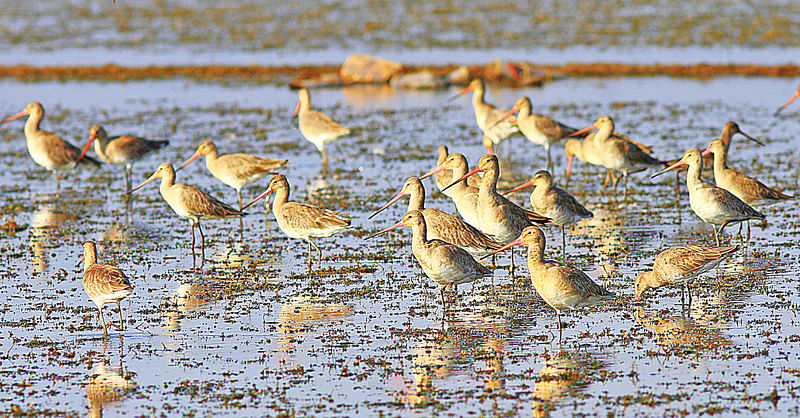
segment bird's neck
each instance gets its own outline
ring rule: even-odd
[[[479,193],[481,199],[488,199],[492,195],[496,194],[496,187],[499,175],[496,169],[490,169],[486,170],[480,184]]]
[[[24,128],[25,135],[29,135],[38,132],[40,129],[40,123],[43,118],[43,115],[39,115],[31,114],[27,119]]]
[[[719,152],[714,152],[713,163],[714,171],[720,171],[728,168],[726,158],[726,153],[724,149]]]
[[[702,182],[701,176],[702,166],[702,160],[698,163],[690,164],[688,169],[687,176],[687,186],[691,189]]]
[[[418,248],[425,245],[428,241],[427,240],[427,228],[425,223],[420,223],[412,226],[412,247],[416,247]]]
[[[94,249],[87,249],[84,253],[84,272],[88,271],[93,265],[97,263],[96,250]]]
[[[545,261],[543,260],[544,248],[544,243],[538,245],[534,244],[528,246],[527,252],[527,256],[529,267],[529,269],[533,267],[541,264]]]
[[[273,200],[273,213],[278,213],[284,204],[288,202],[289,196],[289,189],[286,187],[278,189],[274,192],[275,196]]]
[[[417,190],[413,190],[410,194],[408,208],[407,212],[414,210],[420,211],[424,209],[424,204],[425,194],[424,189],[418,188]]]

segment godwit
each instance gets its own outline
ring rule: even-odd
[[[274,170],[288,164],[289,160],[281,160],[259,157],[254,155],[242,153],[228,154],[220,156],[214,142],[207,140],[199,144],[196,152],[177,169],[178,171],[199,157],[205,156],[206,167],[213,176],[236,191],[240,210],[242,210],[241,189],[246,185],[254,182],[269,174],[275,174]]]
[[[689,191],[690,205],[695,214],[704,222],[712,224],[717,245],[720,246],[719,235],[727,224],[746,221],[750,219],[764,219],[764,215],[754,209],[726,190],[715,186],[701,179],[701,173],[703,165],[703,160],[700,152],[696,149],[688,150],[680,161],[651,176],[651,179],[661,174],[685,165],[689,166],[687,174],[687,186]],[[719,230],[716,225],[720,225]]]
[[[587,132],[593,129],[599,129],[594,135],[587,136],[584,142],[591,141],[595,156],[602,162],[602,166],[612,170],[620,171],[625,180],[625,197],[628,193],[627,179],[629,173],[640,171],[654,165],[663,165],[663,161],[651,157],[640,145],[626,138],[621,137],[614,132],[614,120],[608,115],[598,118],[596,122],[587,128],[575,132],[570,136],[576,136]],[[619,178],[614,179],[615,190]]]
[[[323,165],[328,165],[328,158],[325,150],[325,146],[342,136],[350,134],[350,130],[336,122],[329,116],[319,111],[311,110],[311,101],[309,91],[304,88],[299,90],[299,101],[293,115],[298,117],[298,122],[299,128],[302,134],[307,140],[315,145],[323,157]]]
[[[579,160],[585,163],[603,167],[603,161],[599,158],[600,154],[593,149],[593,141],[585,139],[581,140],[577,139],[568,139],[565,144],[565,153],[568,159],[568,164],[565,177],[565,187],[569,184],[569,180],[571,175],[571,169],[575,156]],[[611,179],[615,179],[612,170],[607,168],[605,178],[603,182],[603,187],[606,187]],[[643,152],[650,153],[651,151],[644,149]],[[588,136],[592,138],[594,133]]]
[[[487,149],[487,153],[494,153],[494,145],[499,144],[503,140],[519,132],[519,128],[516,125],[516,117],[510,117],[501,122],[497,123],[508,111],[494,106],[485,102],[485,85],[481,79],[473,79],[468,86],[453,98],[462,96],[470,92],[474,92],[472,98],[472,103],[476,121],[484,136],[483,144]],[[486,141],[487,137],[490,141]]]
[[[479,191],[478,206],[479,223],[478,227],[481,232],[493,237],[496,241],[505,244],[514,240],[526,226],[531,226],[534,222],[542,224],[549,222],[549,219],[537,213],[523,209],[501,195],[497,193],[497,182],[500,175],[498,157],[492,154],[486,154],[478,161],[478,166],[457,180],[455,184],[478,172],[484,172]],[[511,263],[513,270],[513,252],[512,250]]]
[[[328,237],[347,228],[351,225],[351,221],[340,216],[335,212],[307,204],[296,202],[288,201],[290,193],[290,186],[285,176],[278,174],[271,178],[268,188],[251,202],[246,205],[245,209],[272,192],[276,192],[272,207],[273,213],[280,229],[289,237],[307,241],[309,245],[309,256],[308,265],[310,269],[312,263],[311,248],[317,249],[318,254],[318,263],[321,264],[322,254],[321,250],[313,243],[312,238]]]
[[[532,186],[536,186],[530,196],[530,201],[533,209],[538,213],[550,219],[552,223],[560,227],[562,238],[562,253],[565,257],[565,227],[572,224],[576,223],[582,219],[590,218],[594,215],[588,210],[571,195],[562,189],[555,186],[553,180],[552,176],[548,171],[540,170],[534,174],[531,180],[512,189],[508,193],[520,190]]]
[[[517,99],[511,110],[498,121],[503,120],[518,111],[516,122],[519,129],[524,136],[530,141],[536,144],[544,146],[547,153],[547,168],[552,171],[553,167],[550,150],[551,145],[557,144],[579,130],[568,126],[567,126],[547,116],[531,113],[531,103],[528,97],[524,96]]]
[[[169,142],[165,140],[150,140],[129,135],[122,135],[109,138],[104,128],[99,125],[93,125],[90,130],[90,139],[83,149],[78,159],[75,163],[76,167],[84,157],[93,142],[95,143],[95,153],[105,162],[110,164],[124,166],[125,172],[125,180],[126,194],[132,187],[131,181],[132,175],[131,168],[133,163],[139,160],[149,153],[168,145]]]
[[[734,246],[716,247],[686,246],[681,246],[670,248],[660,253],[655,259],[652,271],[641,272],[635,280],[635,294],[636,302],[640,300],[643,293],[648,289],[653,289],[667,285],[682,284],[681,299],[683,306],[683,289],[685,288],[688,295],[689,304],[691,307],[691,298],[690,285],[698,276],[716,267],[726,258],[740,249],[739,245]]]
[[[753,206],[763,206],[777,203],[788,200],[794,199],[794,197],[768,187],[759,181],[727,166],[727,148],[724,144],[721,139],[714,139],[709,145],[708,149],[703,152],[703,156],[713,152],[713,168],[715,184],[720,187],[728,191],[747,204]],[[750,232],[749,221],[748,223],[748,238]]]
[[[471,282],[482,277],[490,276],[493,272],[478,262],[465,250],[457,246],[438,239],[428,240],[427,229],[425,217],[420,211],[411,211],[405,215],[401,221],[370,236],[374,236],[404,226],[410,227],[412,231],[412,251],[426,275],[440,286],[440,293],[444,310],[445,300],[444,292],[449,286],[454,286],[456,291],[459,284]]]
[[[451,184],[455,178],[458,178],[468,171],[468,165],[466,162],[466,158],[464,158],[463,173],[459,174],[454,174],[454,169],[445,167],[444,164],[450,154],[449,154],[447,146],[443,145],[438,147],[437,162],[437,168],[441,167],[441,170],[435,172],[435,181],[437,188],[441,191]],[[469,177],[466,181],[467,185],[475,188],[476,193],[480,183],[480,177]],[[450,189],[445,192],[441,192],[452,199],[454,194],[453,189]],[[421,180],[433,174],[432,173],[428,173],[420,178]]]
[[[91,241],[84,242],[84,254],[79,263],[84,261],[83,286],[87,294],[97,307],[105,336],[107,337],[107,328],[103,317],[102,308],[104,304],[111,302],[115,302],[118,307],[120,319],[120,327],[122,330],[124,323],[120,301],[132,293],[133,288],[125,274],[118,268],[111,266],[97,263],[96,244]]]
[[[543,233],[536,225],[525,228],[517,239],[513,240],[498,251],[503,251],[517,245],[522,244],[528,247],[527,256],[529,269],[533,286],[544,301],[556,311],[559,333],[559,342],[561,341],[562,325],[560,319],[560,311],[564,309],[573,310],[580,307],[593,305],[602,300],[614,297],[614,294],[597,284],[582,271],[556,261],[543,259],[546,241]]]
[[[453,184],[452,180],[456,178],[462,178],[469,170],[469,166],[466,159],[462,154],[456,153],[447,156],[444,162],[429,172],[420,177],[421,180],[435,174],[445,171],[451,171],[450,182],[440,188],[444,194],[452,199],[460,216],[469,224],[475,227],[479,228],[478,201],[480,177],[476,176],[471,176],[464,180],[459,181]],[[475,185],[471,184],[470,179],[476,179],[479,184]]]
[[[195,251],[195,226],[199,231],[201,238],[201,267],[204,262],[204,236],[200,222],[201,220],[240,217],[247,214],[238,210],[191,186],[181,183],[175,183],[175,172],[172,165],[168,163],[162,163],[157,169],[147,180],[130,191],[129,194],[139,189],[158,178],[162,179],[159,190],[162,197],[177,215],[188,219],[191,225],[193,264]]]
[[[425,191],[424,187],[417,177],[409,177],[398,194],[382,207],[368,218],[371,219],[385,209],[405,196],[410,196],[407,212],[418,211],[424,215],[427,226],[427,240],[437,239],[457,246],[467,251],[473,256],[484,255],[501,247],[501,244],[493,240],[471,225],[453,216],[438,209],[424,207]]]
[[[799,86],[796,91],[794,95],[784,104],[775,111],[774,115],[776,115],[790,104],[799,97],[800,97],[800,86]]]
[[[45,114],[44,110],[41,104],[37,102],[30,102],[23,111],[5,119],[1,123],[17,119],[28,115],[24,129],[28,151],[33,160],[39,165],[54,173],[58,190],[61,186],[58,171],[69,170],[75,166],[79,159],[81,153],[79,149],[51,132],[40,130],[39,126]],[[95,167],[100,167],[100,162],[87,157],[81,160],[81,164],[89,164]]]

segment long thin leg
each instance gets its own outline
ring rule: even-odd
[[[205,261],[204,254],[204,234],[201,225],[198,221],[197,226],[200,234],[201,240],[201,268]]]
[[[688,308],[690,311],[691,307],[692,299],[691,290],[689,285],[688,282],[685,284],[688,300]]]
[[[746,240],[749,244],[751,234],[750,221],[748,220],[746,221],[747,225],[747,238]]]
[[[513,277],[514,267],[514,249],[512,246],[510,253],[511,261],[510,268],[510,272],[512,275]]]
[[[53,171],[55,176],[57,187],[57,192],[60,192],[60,177],[58,173],[59,172],[55,170]]]
[[[125,177],[126,193],[128,193],[131,189],[131,180],[132,174],[129,166],[125,166]]]
[[[318,254],[318,264],[322,265],[321,264],[321,260],[322,256],[321,250],[309,239],[308,241],[310,245],[310,246],[314,246],[312,247],[317,250]],[[311,247],[309,247],[309,260],[311,257]]]
[[[107,331],[106,325],[104,321],[102,310],[102,306],[99,306],[98,309],[101,322],[101,323],[103,327],[104,335],[106,337],[108,336]]]
[[[192,241],[191,239],[192,254],[194,257],[195,251],[195,224],[193,223],[191,223],[191,229]]]
[[[556,310],[556,312],[558,328],[559,337],[558,341],[559,345],[559,349],[561,347],[562,337],[562,327],[559,310]]]
[[[713,230],[714,228],[714,234],[717,247],[718,246],[720,246],[719,233],[715,225],[712,224]]]
[[[321,150],[321,151],[323,158],[322,165],[326,165],[325,166],[329,165],[329,162],[327,154],[323,146]]]
[[[552,173],[553,167],[553,163],[552,161],[550,148],[549,144],[545,145],[545,146],[547,154],[547,158],[548,162],[547,163],[548,171]]]
[[[117,303],[119,313],[120,321],[120,329],[124,329],[124,322],[123,318],[121,305],[119,300],[115,303]]]
[[[622,176],[624,177],[624,197],[626,201],[628,198],[628,177],[627,172],[623,172]]]
[[[566,246],[565,229],[565,225],[561,225],[562,245],[562,259],[566,260]]]
[[[308,241],[309,244],[308,249],[308,261],[307,263],[310,270],[312,263],[312,243],[310,239]]]

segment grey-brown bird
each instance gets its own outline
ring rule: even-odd
[[[84,261],[83,286],[87,294],[97,307],[103,328],[104,336],[108,335],[107,330],[107,326],[104,320],[102,309],[104,304],[113,302],[117,304],[119,310],[120,322],[120,328],[123,328],[124,323],[120,301],[133,293],[133,287],[126,276],[119,268],[112,266],[98,263],[95,243],[91,241],[84,242],[84,254],[79,263]]]

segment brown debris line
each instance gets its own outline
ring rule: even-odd
[[[128,81],[177,78],[187,78],[208,81],[243,81],[259,83],[273,82],[286,83],[290,78],[301,74],[306,77],[330,73],[338,73],[340,67],[332,65],[282,66],[191,65],[181,66],[163,66],[127,67],[116,65],[94,66],[40,66],[15,65],[0,67],[0,78],[32,82],[53,80],[66,81]],[[536,69],[559,76],[586,77],[664,76],[684,78],[710,78],[728,76],[799,77],[800,65],[704,64],[679,65],[661,64],[654,65],[638,64],[592,63],[583,64],[571,64],[547,66],[534,65]],[[428,70],[437,75],[444,75],[456,69],[458,65],[404,65],[400,73]],[[469,71],[472,77],[482,77],[488,66],[471,64]]]

